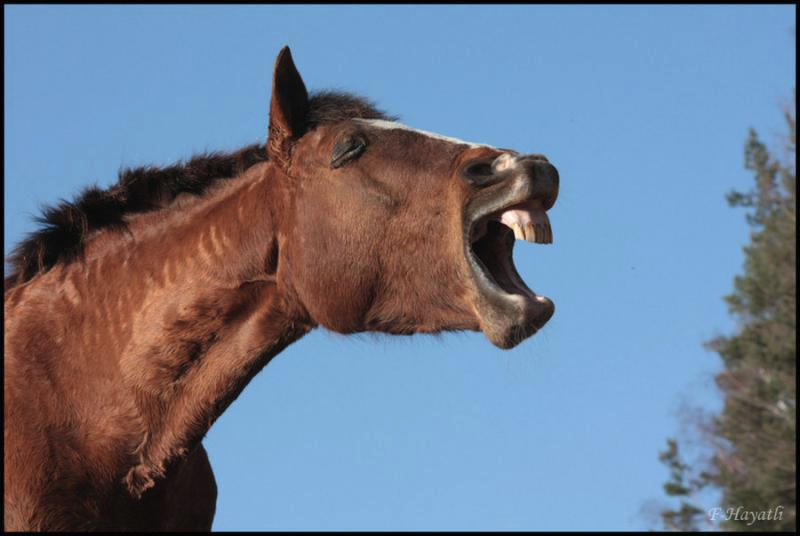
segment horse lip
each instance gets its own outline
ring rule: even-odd
[[[516,283],[524,293],[507,293],[495,282],[491,281],[490,277],[468,245],[466,255],[475,290],[475,299],[473,304],[478,317],[479,325],[486,337],[495,345],[503,349],[512,348],[541,329],[552,316],[554,312],[554,304],[550,299],[536,294],[528,288],[524,281],[517,275]],[[511,262],[511,270],[517,271]]]
[[[475,223],[494,213],[528,201],[537,200],[541,203],[543,210],[548,211],[554,204],[558,195],[559,185],[558,174],[556,168],[548,164],[553,177],[546,180],[532,178],[524,174],[517,174],[480,191],[469,201],[466,207],[465,230],[469,235]]]
[[[468,202],[465,212],[464,227],[464,241],[468,246],[472,241],[472,233],[476,224],[487,220],[491,215],[501,212],[519,204],[535,200],[540,202],[545,212],[553,206],[558,194],[558,183],[543,188],[532,180],[526,178],[518,177],[509,184],[499,184],[481,192]]]

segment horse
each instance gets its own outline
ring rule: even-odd
[[[554,313],[553,301],[532,291],[518,274],[511,257],[516,239],[545,245],[553,242],[548,212],[558,198],[559,174],[546,157],[464,141],[406,127],[364,98],[345,92],[323,91],[308,93],[288,47],[282,48],[274,64],[266,142],[228,153],[206,153],[170,166],[126,169],[111,188],[86,187],[78,197],[43,210],[39,227],[11,253],[4,291],[4,526],[5,530],[56,531],[134,530],[138,531],[211,530],[217,492],[213,472],[201,441],[214,422],[274,356],[317,326],[340,333],[375,332],[403,335],[461,330],[481,331],[497,348],[512,348],[541,329]]]

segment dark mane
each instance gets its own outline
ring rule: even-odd
[[[35,220],[41,227],[16,246],[7,259],[9,273],[5,280],[5,291],[23,283],[60,262],[69,262],[80,256],[87,238],[98,230],[126,229],[125,217],[129,215],[157,210],[168,206],[181,194],[202,195],[217,181],[235,177],[254,165],[268,159],[264,143],[250,145],[233,152],[216,152],[197,155],[186,161],[163,167],[147,166],[121,170],[117,183],[106,189],[87,187],[72,201],[61,200],[56,206],[45,206]],[[321,91],[312,94],[309,100],[309,128],[354,118],[375,119],[396,119],[387,115],[367,99],[348,93],[332,91]]]
[[[349,93],[325,90],[312,93],[309,100],[310,107],[308,116],[308,120],[310,128],[323,124],[329,124],[353,118],[370,119],[397,120],[397,116],[391,116],[376,107],[374,103],[363,97]]]

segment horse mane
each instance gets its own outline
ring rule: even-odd
[[[23,283],[61,263],[68,263],[80,257],[87,239],[94,233],[104,230],[123,230],[127,228],[126,219],[130,215],[158,210],[170,206],[181,193],[200,196],[219,181],[237,177],[254,165],[268,160],[265,144],[256,143],[232,152],[207,152],[165,167],[145,166],[120,170],[117,183],[105,189],[94,186],[85,188],[71,201],[61,200],[56,206],[43,206],[40,215],[33,218],[40,228],[29,234],[9,255],[7,261],[9,272],[5,279],[4,288],[8,290]],[[366,99],[353,94],[335,91],[320,91],[311,94],[309,100],[308,129],[353,118],[395,120]]]

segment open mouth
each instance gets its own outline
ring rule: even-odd
[[[518,295],[533,299],[536,295],[522,280],[513,263],[513,250],[516,239],[525,240],[532,243],[547,244],[552,243],[553,239],[552,229],[547,214],[537,200],[531,200],[503,209],[478,220],[470,231],[470,250],[472,260],[485,278],[484,283],[490,284],[497,291],[510,295]]]
[[[553,233],[547,213],[539,200],[531,199],[495,211],[472,222],[468,229],[470,240],[466,248],[468,261],[472,271],[478,293],[476,305],[483,330],[493,343],[502,348],[511,348],[540,329],[552,316],[554,308],[550,300],[533,292],[521,278],[513,262],[513,249],[517,239],[539,244],[550,244],[553,240]]]

